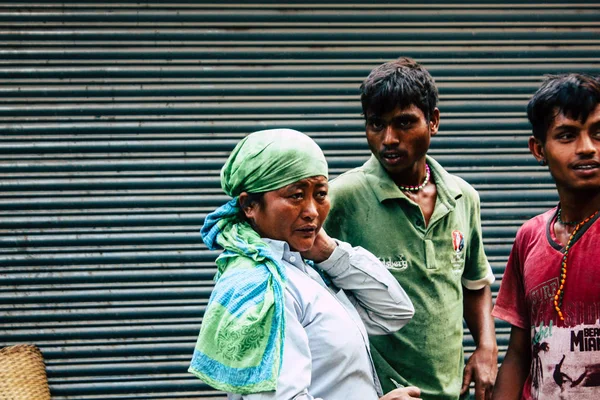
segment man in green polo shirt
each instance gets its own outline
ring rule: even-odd
[[[411,322],[400,331],[392,335],[371,338],[372,352],[378,374],[385,393],[400,385],[420,387],[423,400],[454,400],[468,396],[468,386],[473,380],[477,400],[490,399],[497,371],[497,347],[491,310],[492,306],[490,285],[494,278],[483,248],[478,194],[468,183],[444,170],[435,160],[427,155],[431,137],[437,133],[440,119],[437,88],[430,73],[412,59],[403,58],[382,65],[374,69],[361,86],[361,101],[366,123],[366,137],[373,155],[363,166],[344,173],[330,184],[331,211],[325,225],[328,233],[354,245],[364,247],[379,257],[408,293],[415,307],[415,314]],[[463,316],[475,340],[476,349],[464,367],[463,342]]]

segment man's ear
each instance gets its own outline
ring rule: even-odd
[[[440,121],[440,112],[438,108],[436,107],[431,113],[429,124],[430,131],[430,135],[433,136],[438,132]]]
[[[238,203],[245,215],[249,220],[252,220],[259,205],[255,202],[249,202],[249,197],[247,192],[241,192],[238,198]]]
[[[543,143],[538,139],[533,136],[529,137],[528,145],[529,149],[532,154],[536,159],[540,165],[545,165],[547,161],[546,160],[545,152]]]

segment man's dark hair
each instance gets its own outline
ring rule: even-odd
[[[372,115],[380,116],[392,111],[397,107],[404,109],[414,104],[422,111],[429,122],[431,114],[437,106],[438,100],[438,91],[434,80],[427,70],[411,58],[403,57],[396,60],[385,63],[373,69],[360,87],[362,108],[365,119]]]
[[[532,127],[533,136],[545,144],[548,129],[558,115],[562,114],[574,120],[585,122],[590,114],[600,102],[600,80],[596,77],[584,74],[549,75],[528,103],[527,114]]]

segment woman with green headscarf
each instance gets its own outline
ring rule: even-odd
[[[231,400],[281,400],[343,399],[376,400],[381,394],[379,382],[375,376],[369,349],[368,334],[387,334],[398,330],[408,322],[415,311],[405,292],[377,258],[365,250],[330,238],[321,227],[329,211],[327,162],[319,146],[306,135],[288,128],[255,132],[243,139],[235,148],[221,171],[221,187],[233,199],[208,215],[201,231],[203,239],[209,248],[224,250],[216,261],[218,269],[215,286],[207,307],[189,371],[214,388],[228,392]],[[418,389],[404,388],[387,393],[385,400],[416,398]]]

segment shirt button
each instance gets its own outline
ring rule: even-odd
[[[416,226],[421,227],[422,225],[422,224],[421,220],[416,220]]]
[[[290,256],[289,261],[292,263],[296,261],[296,257],[294,256]]]

